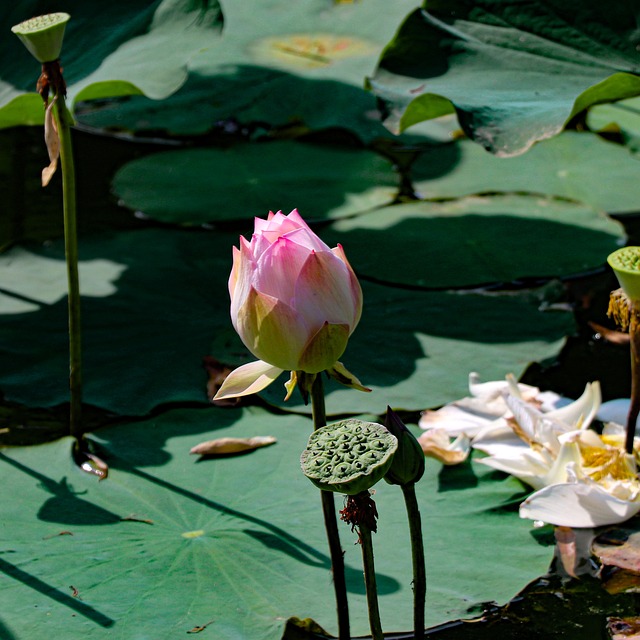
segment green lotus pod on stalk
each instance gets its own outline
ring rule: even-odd
[[[56,61],[60,56],[66,24],[70,18],[69,14],[61,12],[42,15],[26,20],[11,28],[12,32],[17,35],[32,55],[41,63]]]
[[[319,489],[351,495],[355,495],[367,490],[384,477],[390,467],[398,445],[397,439],[383,425],[354,419],[347,419],[318,429],[310,436],[307,447],[301,456],[301,466],[304,473]]]
[[[607,261],[612,268],[622,288],[629,299],[635,301],[640,300],[640,247],[636,246],[629,246],[617,250],[608,256]]]
[[[405,425],[399,417],[391,408],[387,406],[387,412],[385,420],[385,428],[398,439],[398,448],[393,457],[392,463],[384,478],[389,484],[404,485],[419,481],[423,476],[425,469],[425,455],[418,441]]]

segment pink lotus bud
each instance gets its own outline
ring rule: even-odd
[[[295,209],[289,215],[269,213],[267,220],[256,219],[254,233],[249,243],[241,236],[239,249],[234,247],[233,266],[229,281],[233,325],[247,348],[262,361],[278,369],[316,373],[332,368],[346,348],[349,337],[359,322],[362,309],[362,290],[340,244],[331,250],[306,224]]]
[[[232,323],[245,345],[259,360],[240,366],[228,375],[213,399],[220,400],[257,393],[273,382],[285,370],[291,371],[291,378],[285,385],[289,398],[299,380],[303,397],[307,392],[308,380],[323,371],[350,387],[369,392],[338,360],[345,350],[349,337],[359,322],[362,310],[362,290],[340,244],[331,250],[309,227],[294,209],[289,215],[270,212],[267,220],[256,219],[252,241],[240,237],[240,248],[233,248],[233,265],[229,281]]]

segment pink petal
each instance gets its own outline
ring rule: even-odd
[[[293,305],[298,312],[304,317],[311,326],[318,328],[325,322],[336,324],[348,324],[351,333],[354,329],[360,317],[362,304],[362,297],[354,292],[348,267],[331,252],[320,252],[310,254],[300,272],[295,288],[295,295]]]
[[[249,244],[243,237],[240,242],[240,249],[233,247],[233,265],[228,284],[231,303],[230,311],[232,323],[234,327],[238,332],[237,319],[239,315],[239,311],[245,303],[250,291],[256,264],[252,258],[251,251]]]
[[[282,237],[276,240],[259,258],[256,265],[256,274],[253,282],[256,289],[263,293],[277,298],[286,303],[291,304],[298,275],[308,257],[309,253],[306,249],[300,247],[286,238]]]

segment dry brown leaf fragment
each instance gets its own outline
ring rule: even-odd
[[[629,529],[620,528],[607,531],[596,538],[591,551],[603,566],[615,567],[640,574],[640,532]]]
[[[601,585],[609,594],[614,595],[624,593],[640,593],[640,574],[630,571],[616,568],[612,570],[608,567],[607,573],[609,577]]]
[[[591,329],[605,340],[613,344],[629,344],[630,340],[628,333],[609,328],[594,322],[588,322]]]
[[[139,522],[152,525],[154,524],[153,520],[135,514],[131,514],[128,516],[124,517],[119,520],[124,521],[128,521]]]
[[[241,438],[225,437],[203,442],[193,447],[190,451],[191,454],[202,455],[218,455],[240,453],[271,445],[276,442],[276,438],[272,436],[256,436],[249,438]]]

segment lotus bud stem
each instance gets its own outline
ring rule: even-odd
[[[627,421],[625,447],[627,453],[632,454],[638,416],[640,412],[640,267],[640,247],[629,246],[618,250],[609,255],[608,262],[613,269],[623,291],[624,297],[618,291],[612,294],[609,307],[609,314],[628,328],[630,338],[631,360],[631,375],[632,379],[630,405]]]

